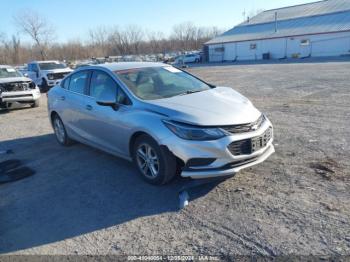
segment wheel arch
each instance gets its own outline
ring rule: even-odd
[[[133,149],[135,142],[137,138],[143,135],[146,135],[152,138],[153,139],[154,139],[151,135],[143,131],[138,131],[134,133],[133,133],[129,140],[129,146],[128,144],[129,154],[132,159],[133,155]]]
[[[52,126],[53,124],[53,118],[54,116],[58,116],[59,118],[59,114],[55,111],[52,111],[50,114],[50,122]]]
[[[136,139],[141,136],[144,135],[151,137],[153,140],[157,141],[153,136],[148,133],[144,131],[137,131],[130,137],[129,144],[129,154],[132,159],[133,155],[133,149]],[[185,164],[183,160],[181,159],[170,150],[169,149],[167,145],[162,144],[158,146],[165,148],[166,151],[174,156],[175,156],[177,163],[178,167],[182,168]]]

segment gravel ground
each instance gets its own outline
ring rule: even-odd
[[[15,183],[0,185],[0,254],[144,254],[241,255],[327,255],[350,254],[350,163],[350,133],[349,129],[350,115],[350,62],[327,63],[209,66],[190,69],[192,73],[216,85],[232,86],[252,100],[255,105],[269,116],[275,127],[276,153],[265,163],[244,171],[221,183],[211,184],[190,190],[192,201],[184,210],[178,211],[177,191],[187,182],[179,178],[169,185],[159,188],[144,183],[130,163],[81,144],[64,149],[56,143],[47,117],[46,96],[42,96],[40,108],[14,110],[0,113],[0,150],[13,149],[14,155],[0,155],[0,160],[18,158],[38,172],[33,176]]]

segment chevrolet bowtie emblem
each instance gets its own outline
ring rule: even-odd
[[[258,125],[256,124],[254,125],[250,128],[254,131],[258,129]]]

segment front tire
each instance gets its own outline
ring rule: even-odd
[[[42,78],[42,82],[40,86],[40,90],[42,93],[47,92],[48,92],[49,88],[48,84],[45,78]]]
[[[6,109],[7,110],[11,108],[12,104],[12,103],[3,102],[1,103],[0,104],[0,108],[2,109]]]
[[[72,140],[68,137],[66,130],[62,121],[60,117],[56,114],[55,114],[52,119],[52,122],[56,138],[59,144],[63,145],[64,146],[68,146],[72,144]]]
[[[154,185],[163,185],[171,181],[174,177],[176,173],[176,160],[175,156],[168,151],[167,148],[159,146],[157,142],[149,136],[145,135],[141,135],[141,136],[137,138],[134,144],[133,153],[133,158],[134,162],[138,169],[143,179],[147,182]]]
[[[37,100],[35,100],[31,105],[32,108],[36,108],[40,106],[40,103],[39,99]]]

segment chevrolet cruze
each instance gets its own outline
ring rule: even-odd
[[[205,178],[233,175],[242,169],[261,163],[274,153],[272,124],[265,115],[258,111],[249,100],[231,88],[211,85],[186,72],[162,63],[113,63],[84,67],[66,76],[63,81],[48,92],[48,102],[49,116],[58,142],[65,146],[75,140],[134,162],[143,178],[148,182],[154,184],[166,184],[179,172],[182,177]]]

